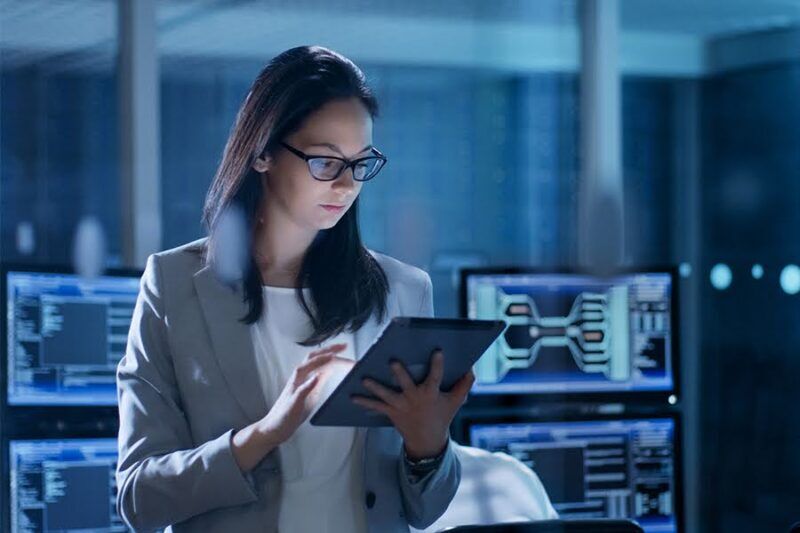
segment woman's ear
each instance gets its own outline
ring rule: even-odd
[[[252,165],[255,170],[260,173],[263,173],[268,171],[271,164],[271,158],[268,156],[264,156],[256,158]]]

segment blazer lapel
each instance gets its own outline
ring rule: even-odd
[[[251,337],[250,326],[239,320],[249,311],[243,300],[243,293],[240,285],[233,289],[226,286],[218,280],[210,267],[206,266],[194,275],[194,282],[210,336],[214,353],[226,381],[232,393],[248,417],[254,422],[265,416],[268,410],[263,392]]]

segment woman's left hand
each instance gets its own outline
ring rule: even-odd
[[[475,378],[472,370],[466,374],[447,393],[440,390],[444,369],[444,359],[441,351],[437,350],[433,352],[429,374],[423,382],[416,385],[402,363],[395,361],[390,365],[402,391],[397,392],[369,378],[363,380],[363,385],[379,399],[372,399],[357,395],[352,398],[356,404],[386,415],[403,437],[406,454],[412,459],[433,457],[441,453],[447,444],[449,427],[454,415],[465,401]]]

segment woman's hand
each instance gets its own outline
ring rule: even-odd
[[[334,363],[353,365],[353,360],[341,358],[336,355],[346,348],[346,344],[337,344],[324,349],[311,352],[302,363],[294,370],[275,403],[266,415],[258,421],[234,433],[232,440],[232,450],[237,463],[242,471],[247,472],[254,468],[266,455],[293,435],[299,426],[307,419],[317,402],[316,394],[326,379]]]
[[[307,419],[314,407],[318,398],[313,393],[325,379],[327,365],[341,360],[335,356],[346,348],[346,344],[336,344],[324,349],[310,353],[301,364],[293,372],[275,403],[261,422],[261,430],[269,432],[282,443],[294,434],[298,427]]]
[[[475,378],[472,370],[462,377],[448,393],[440,390],[444,369],[444,359],[441,351],[437,350],[433,353],[430,371],[426,378],[420,385],[416,385],[401,362],[392,362],[391,368],[401,388],[401,392],[396,392],[368,378],[363,381],[364,386],[378,398],[378,400],[357,396],[353,396],[354,403],[387,416],[403,437],[406,453],[412,460],[436,456],[444,449],[447,443],[449,426],[455,414],[465,401]]]

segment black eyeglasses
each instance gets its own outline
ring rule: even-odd
[[[354,180],[363,182],[374,178],[387,162],[387,158],[375,148],[370,148],[374,155],[356,159],[352,161],[344,158],[331,156],[309,155],[281,141],[281,145],[295,155],[305,160],[308,165],[310,173],[314,179],[321,181],[331,181],[337,179],[345,168],[351,168]]]

